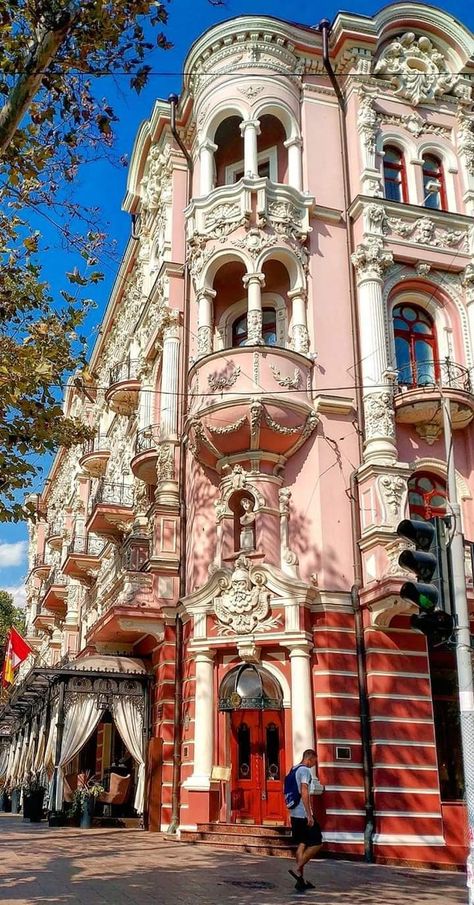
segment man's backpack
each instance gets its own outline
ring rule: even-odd
[[[297,766],[291,768],[291,769],[286,776],[284,782],[284,797],[287,808],[291,810],[297,807],[301,800],[301,795],[296,778],[296,772],[300,765],[299,763]]]

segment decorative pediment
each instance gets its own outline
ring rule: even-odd
[[[431,102],[440,96],[454,92],[459,81],[459,75],[451,74],[449,64],[444,55],[436,48],[427,36],[417,36],[412,32],[407,32],[386,46],[375,66],[374,75],[390,81],[396,95],[406,99],[415,106],[421,103]]]

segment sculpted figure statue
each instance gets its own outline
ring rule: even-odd
[[[241,501],[241,505],[244,511],[243,515],[239,518],[241,528],[240,535],[240,550],[244,552],[252,552],[255,548],[255,537],[254,533],[255,515],[252,506],[252,501],[249,499],[244,497]]]

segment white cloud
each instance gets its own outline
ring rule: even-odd
[[[0,542],[0,569],[10,567],[23,565],[22,564],[26,558],[27,548],[27,541],[20,541],[13,543],[4,543]]]
[[[24,609],[26,605],[26,591],[24,585],[17,586],[13,586],[7,587],[2,590],[4,590],[13,596],[15,606],[19,607]]]

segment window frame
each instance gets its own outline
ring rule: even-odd
[[[409,348],[409,361],[414,380],[410,381],[398,379],[399,384],[414,387],[421,386],[418,379],[418,370],[421,363],[417,361],[415,343],[421,340],[431,347],[433,354],[434,377],[437,381],[440,377],[440,368],[438,339],[435,321],[429,312],[421,305],[406,301],[396,301],[392,309],[392,326],[395,345],[395,361],[397,370],[402,370],[398,363],[396,341],[397,337],[405,340]],[[409,308],[417,313],[417,318],[412,322],[406,321],[409,328],[419,320],[418,316],[420,312],[431,321],[431,334],[416,332],[412,329],[403,330],[395,325],[396,318],[403,320],[403,316],[396,313],[398,309]]]
[[[405,157],[405,152],[395,144],[388,142],[383,147],[384,156],[383,159],[383,179],[385,200],[394,201],[394,203],[407,203],[408,199],[408,194],[407,175]],[[396,199],[390,198],[386,193],[386,186],[387,182],[398,185],[400,190],[400,198]],[[399,173],[399,182],[395,182],[392,178],[387,180],[385,171],[389,164],[392,170],[397,170]],[[386,156],[387,151],[397,152],[399,159],[399,163],[386,161]]]
[[[435,517],[442,517],[446,515],[447,510],[447,506],[431,506],[431,499],[435,496],[443,496],[447,502],[447,487],[445,478],[432,472],[424,470],[414,472],[408,483],[408,503],[410,518],[419,518],[423,520],[429,520]],[[432,483],[433,487],[431,491],[425,492],[422,487],[417,490],[417,485],[420,479],[427,479]],[[423,506],[417,503],[413,504],[410,500],[410,492],[416,492],[424,498]],[[416,482],[414,487],[409,485],[414,481]],[[441,487],[435,485],[437,485],[444,485]]]
[[[269,178],[272,183],[278,183],[278,149],[276,145],[262,151],[257,154],[257,165],[268,162],[269,164]],[[236,177],[242,170],[245,177],[245,162],[243,158],[235,163],[227,165],[224,172],[225,185],[234,184],[239,181]]]
[[[272,311],[274,315],[274,319],[272,323],[274,325],[275,343],[271,344],[264,343],[265,347],[270,348],[278,347],[277,309],[274,305],[264,304],[262,307],[262,333],[264,336],[264,331],[263,316],[264,312]],[[239,322],[247,318],[247,325],[248,323],[248,310],[245,310],[232,320],[230,324],[231,344],[231,348],[239,348],[244,347],[248,339],[248,328],[245,335],[245,340],[241,343],[237,345],[234,345],[234,335],[235,325]]]
[[[428,210],[442,210],[446,211],[448,209],[446,187],[446,182],[442,157],[430,151],[425,151],[422,156],[422,170],[423,192],[423,199],[422,206]],[[425,181],[427,182],[431,179],[435,179],[439,182],[440,186],[437,194],[439,198],[439,206],[435,207],[428,205],[427,201],[429,197],[433,197],[435,193],[426,194]],[[425,170],[425,164],[426,158],[430,158],[437,163],[438,171],[436,174],[431,170]]]

